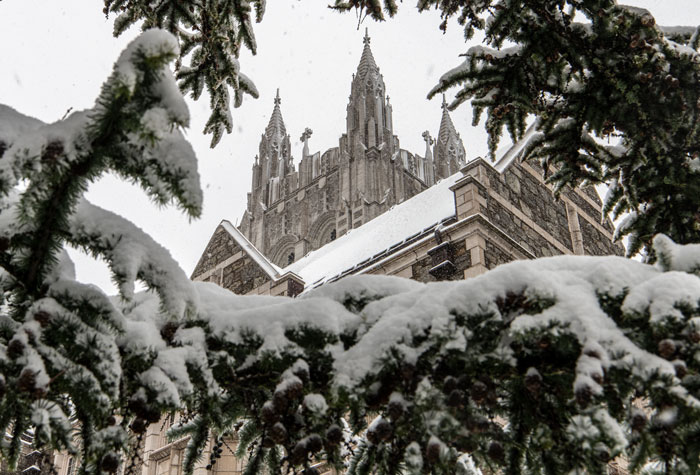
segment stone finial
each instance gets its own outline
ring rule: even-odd
[[[365,31],[365,35],[363,39],[363,44],[368,45],[370,45],[369,44],[371,40],[368,34],[368,28],[366,28]]]
[[[279,105],[281,103],[281,99],[279,93],[279,88],[277,88],[276,95],[275,100],[274,98],[274,103],[275,105]]]
[[[425,158],[430,164],[432,170],[433,157],[431,149],[431,145],[435,144],[435,141],[427,130],[423,132],[422,136],[426,144]]]
[[[306,127],[300,138],[301,143],[302,142],[306,142],[310,138],[313,133],[312,129]]]
[[[313,132],[311,128],[306,127],[300,138],[300,141],[302,141],[304,145],[303,146],[303,150],[302,154],[304,158],[305,157],[309,156],[309,152],[308,141],[311,136]]]
[[[445,94],[442,94],[442,106],[441,106],[443,110],[447,110],[448,107]]]

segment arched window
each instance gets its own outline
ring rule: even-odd
[[[336,229],[332,229],[330,233],[330,241],[334,241],[336,238]]]
[[[288,255],[287,260],[287,264],[290,265],[295,261],[295,254],[296,253],[292,252]]]

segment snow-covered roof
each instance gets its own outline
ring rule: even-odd
[[[247,255],[251,257],[266,273],[273,280],[278,279],[282,271],[279,267],[269,261],[244,235],[233,225],[227,220],[222,220],[221,225],[231,236]]]
[[[285,268],[280,268],[270,261],[234,226],[228,220],[223,220],[221,224],[237,243],[268,275],[273,280],[278,280],[281,276],[292,273],[302,279],[307,289],[315,287],[355,268],[363,268],[374,258],[378,258],[388,250],[398,249],[447,219],[455,216],[454,194],[449,188],[464,176],[461,172],[457,172],[361,226],[350,230],[344,235],[318,249],[311,252]],[[520,140],[506,149],[491,165],[501,174],[518,158],[525,147],[537,134],[535,126],[531,125]]]
[[[463,174],[458,172],[364,224],[305,256],[282,270],[282,272],[292,272],[302,278],[308,288],[316,286],[369,259],[380,254],[387,249],[408,240],[448,218],[455,215],[454,195],[450,188]]]

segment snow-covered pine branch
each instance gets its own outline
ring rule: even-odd
[[[697,353],[700,349],[700,253],[697,245],[679,246],[663,235],[655,240],[659,267],[615,257],[562,257],[510,263],[468,281],[423,284],[391,277],[357,276],[308,292],[300,298],[237,296],[210,283],[195,283],[200,303],[196,318],[168,325],[153,312],[158,297],[142,293],[124,314],[130,333],[153,336],[129,339],[130,353],[143,346],[155,349],[152,365],[142,376],[144,405],[154,411],[178,398],[195,419],[173,429],[176,436],[231,433],[238,420],[248,421],[239,435],[239,452],[248,448],[255,464],[272,461],[303,467],[320,458],[354,473],[397,473],[398,468],[409,472],[457,473],[467,453],[477,467],[500,467],[510,474],[518,467],[535,474],[545,465],[562,474],[576,469],[596,472],[619,454],[643,460],[665,460],[672,474],[686,471],[700,442],[692,435],[700,413]],[[215,382],[200,383],[200,370],[186,365],[185,355],[193,361],[208,361]],[[347,423],[358,440],[351,445],[355,456],[348,459],[342,427]],[[202,447],[190,446],[193,458]],[[203,392],[215,384],[217,391]]]
[[[195,154],[178,129],[189,124],[188,110],[168,66],[178,55],[177,39],[162,30],[148,30],[130,44],[116,62],[113,74],[105,83],[94,107],[47,126],[4,106],[0,110],[0,250],[2,297],[0,301],[0,368],[1,379],[0,428],[11,440],[0,449],[12,464],[16,460],[23,431],[34,429],[37,444],[73,452],[81,450],[86,470],[98,470],[103,457],[111,460],[124,449],[128,434],[125,425],[115,426],[113,416],[129,416],[121,408],[134,386],[148,383],[148,379],[130,380],[138,372],[131,366],[158,356],[150,353],[141,361],[125,350],[122,338],[132,328],[114,302],[95,287],[76,282],[73,267],[63,246],[78,246],[106,260],[120,289],[123,306],[133,302],[134,280],[140,279],[159,296],[152,311],[166,320],[180,321],[195,313],[198,298],[188,278],[165,250],[126,219],[91,205],[81,197],[90,183],[109,171],[140,184],[146,193],[161,204],[175,203],[192,216],[200,214],[202,197]],[[183,360],[207,375],[206,362],[182,356]],[[76,423],[80,427],[81,439],[75,446],[72,434]],[[180,406],[180,399],[167,401],[172,409]],[[162,371],[181,369],[166,365]]]
[[[231,89],[234,107],[240,107],[244,93],[256,98],[260,96],[253,82],[241,72],[238,59],[242,46],[256,54],[257,48],[252,21],[260,22],[264,14],[266,0],[241,0],[233,2],[221,0],[198,1],[162,0],[156,5],[147,0],[104,0],[104,14],[115,14],[114,33],[116,37],[138,23],[143,29],[158,28],[165,29],[175,36],[182,46],[176,65],[176,73],[181,91],[185,94],[190,93],[194,99],[198,99],[205,87],[210,97],[211,114],[203,132],[212,135],[211,147],[215,147],[225,132],[230,133],[233,125],[231,110]]]
[[[129,439],[168,412],[181,411],[189,417],[171,430],[173,436],[189,436],[184,467],[190,473],[209,436],[226,436],[243,420],[239,450],[248,449],[251,471],[265,463],[272,470],[306,467],[319,458],[354,473],[468,473],[475,466],[512,472],[600,472],[612,458],[625,453],[636,467],[651,460],[661,462],[669,473],[686,473],[697,466],[700,381],[700,249],[657,234],[653,245],[658,267],[614,257],[559,257],[504,265],[480,277],[460,282],[422,284],[397,278],[360,276],[322,287],[299,298],[237,296],[212,284],[188,282],[164,249],[126,222],[81,200],[87,185],[109,170],[137,182],[158,202],[174,202],[194,216],[202,206],[194,156],[178,129],[187,124],[187,112],[167,65],[179,55],[175,37],[151,28],[126,49],[93,108],[48,126],[4,106],[0,112],[0,426],[9,441],[0,445],[3,458],[16,460],[23,432],[32,430],[40,447],[79,452],[84,473],[112,472],[129,448]],[[624,212],[623,199],[640,213],[626,224],[644,245],[661,225],[683,241],[692,241],[696,230],[685,211],[673,208],[697,197],[692,153],[698,126],[692,119],[698,90],[679,86],[694,83],[697,67],[687,49],[673,46],[685,33],[666,41],[648,16],[613,5],[591,17],[592,27],[567,30],[564,12],[548,13],[548,3],[525,2],[532,11],[495,9],[497,17],[480,25],[476,14],[492,2],[473,2],[461,13],[471,26],[506,32],[505,24],[541,15],[545,22],[526,22],[522,35],[547,32],[537,25],[552,25],[559,36],[540,35],[541,45],[522,43],[522,53],[486,57],[491,84],[476,75],[469,89],[489,110],[492,131],[505,124],[517,137],[527,114],[537,110],[541,130],[524,150],[535,155],[549,147],[560,182],[616,176],[621,193],[614,191],[606,205]],[[94,287],[76,282],[64,245],[77,244],[108,260],[123,295],[111,300]],[[637,76],[656,85],[651,93],[628,87],[629,49],[642,58]],[[599,148],[590,136],[611,127],[626,134],[620,149]],[[619,48],[600,65],[586,53],[588,43]],[[669,203],[650,193],[659,187],[685,187]],[[579,48],[541,55],[564,40],[582,41]],[[133,279],[143,279],[155,292],[133,294]],[[517,64],[520,76],[507,74]],[[591,98],[590,107],[575,99]],[[675,221],[662,221],[671,212]]]

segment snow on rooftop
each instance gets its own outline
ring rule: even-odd
[[[220,225],[235,239],[237,243],[272,279],[279,277],[281,269],[277,266],[269,261],[240,231],[227,220],[223,220]]]
[[[327,280],[381,252],[415,234],[455,214],[454,195],[449,188],[464,175],[458,172],[368,222],[320,248],[308,254],[296,262],[283,269],[281,273],[292,272],[301,277],[308,287]]]

